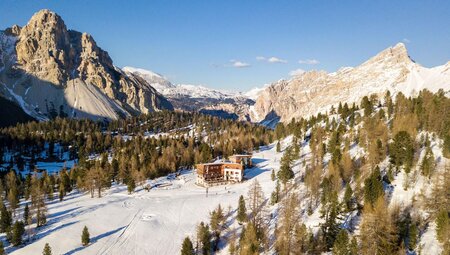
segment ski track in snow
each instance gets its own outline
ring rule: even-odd
[[[68,255],[77,254],[158,254],[165,255],[178,254],[184,237],[188,236],[193,237],[197,226],[201,221],[209,222],[210,212],[220,204],[225,211],[231,206],[235,210],[240,195],[247,195],[248,187],[256,177],[260,183],[267,198],[273,190],[276,183],[270,179],[270,170],[279,164],[280,155],[275,152],[275,146],[271,145],[266,147],[262,147],[260,152],[253,153],[258,165],[246,171],[246,176],[251,179],[239,184],[223,186],[210,187],[208,197],[206,197],[204,188],[195,185],[195,174],[191,171],[184,171],[177,180],[173,180],[163,177],[146,182],[152,184],[168,184],[172,186],[153,189],[149,192],[143,190],[141,185],[134,194],[128,195],[125,185],[115,185],[110,189],[104,191],[101,198],[90,198],[89,194],[74,192],[70,194],[61,202],[55,200],[48,203],[48,211],[50,227],[37,230],[39,238],[19,249],[14,250],[7,246],[7,254],[24,255],[40,253],[46,243],[49,243],[54,254],[64,254]],[[81,246],[80,239],[81,231],[85,225],[89,228],[92,243],[86,247]]]

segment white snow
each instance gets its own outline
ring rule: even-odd
[[[255,177],[260,183],[267,198],[276,186],[270,179],[271,169],[277,165],[280,157],[275,151],[274,144],[254,153],[254,161],[258,166],[247,170],[245,176],[250,179],[240,184],[210,187],[207,197],[204,188],[195,185],[195,174],[191,171],[185,171],[176,179],[164,177],[148,182],[155,188],[148,192],[139,187],[136,193],[128,196],[125,185],[115,185],[100,198],[90,198],[88,194],[73,192],[62,202],[53,201],[48,203],[48,224],[37,232],[36,239],[22,248],[15,250],[8,247],[9,254],[33,254],[37,251],[41,252],[45,243],[49,243],[52,248],[53,254],[178,254],[184,237],[194,235],[196,226],[201,221],[209,222],[209,213],[220,203],[227,213],[229,206],[236,208],[239,196],[247,194],[248,188]],[[92,244],[86,247],[81,246],[80,237],[82,229],[85,225],[89,228]]]

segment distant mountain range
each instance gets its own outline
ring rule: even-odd
[[[402,42],[392,47],[387,48],[357,67],[345,67],[331,74],[324,71],[311,71],[303,73],[288,80],[281,80],[270,85],[259,93],[255,103],[250,109],[249,114],[253,122],[275,123],[279,120],[284,121],[289,121],[293,118],[305,117],[329,110],[332,106],[340,103],[358,103],[365,95],[377,94],[381,99],[388,89],[393,96],[400,92],[408,96],[416,94],[421,90],[426,89],[435,92],[442,88],[446,94],[450,91],[450,61],[443,65],[431,68],[427,68],[418,64],[409,57],[406,47]]]
[[[358,103],[364,95],[376,94],[382,96],[389,89],[394,96],[398,91],[410,96],[425,88],[434,92],[442,88],[447,94],[450,90],[450,62],[430,69],[419,65],[410,58],[404,44],[400,43],[383,51],[356,67],[346,67],[332,73],[321,71],[309,71],[296,76],[289,80],[280,80],[261,88],[256,88],[244,93],[239,93],[217,90],[198,85],[174,84],[162,75],[151,71],[132,67],[117,68],[107,52],[98,47],[94,39],[88,34],[67,29],[62,18],[55,13],[48,10],[41,10],[35,14],[23,28],[15,25],[0,32],[0,94],[3,107],[10,102],[10,107],[15,109],[19,107],[28,115],[39,120],[44,120],[59,116],[65,116],[74,118],[113,119],[163,110],[197,111],[218,116],[261,123],[272,127],[279,121],[288,121],[293,118],[306,117],[329,109],[340,102]]]
[[[135,75],[140,77],[146,81],[169,100],[175,108],[175,109],[187,111],[198,111],[227,118],[246,120],[250,120],[248,115],[247,115],[249,107],[255,103],[252,99],[245,94],[212,89],[201,85],[173,84],[165,77],[152,71],[133,67],[124,67],[123,70],[127,73]]]

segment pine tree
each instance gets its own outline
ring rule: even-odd
[[[216,210],[214,210],[211,214],[210,222],[211,230],[214,238],[213,247],[213,251],[217,251],[221,233],[225,219],[222,208],[219,203],[219,205]]]
[[[341,229],[337,235],[336,238],[335,242],[334,242],[332,250],[334,255],[348,255],[349,253],[349,239],[347,231],[345,229]]]
[[[344,201],[345,210],[348,212],[352,211],[354,207],[353,192],[352,188],[351,187],[349,183],[348,185],[347,183],[346,188],[344,195]]]
[[[414,156],[414,142],[409,133],[405,131],[399,131],[395,136],[392,142],[389,147],[390,151],[390,158],[391,162],[398,168],[399,167],[404,166],[405,172],[409,173],[412,167]]]
[[[277,153],[281,152],[281,145],[279,140],[276,145],[276,152],[279,152]]]
[[[245,200],[242,194],[239,198],[238,207],[237,217],[237,221],[241,224],[247,221],[247,213],[246,209]]]
[[[23,214],[23,221],[25,225],[28,225],[29,217],[29,209],[28,202],[25,206]]]
[[[135,182],[133,178],[129,178],[131,179],[127,182],[127,189],[129,194],[133,193],[135,188],[136,188],[136,186]]]
[[[52,255],[52,250],[49,244],[47,242],[44,247],[43,252],[42,254],[45,255]]]
[[[19,221],[16,221],[13,225],[10,230],[7,234],[7,237],[10,242],[13,246],[18,246],[22,244],[22,235],[24,234],[25,230],[23,222]]]
[[[419,235],[417,226],[414,223],[410,225],[409,232],[409,236],[408,241],[409,239],[408,245],[410,250],[415,250],[417,246]]]
[[[420,169],[422,174],[427,177],[430,178],[435,166],[435,161],[433,153],[430,147],[428,146],[427,145],[425,152],[425,154],[420,165]]]
[[[273,205],[277,203],[278,203],[280,194],[280,185],[278,181],[277,181],[275,189],[272,193],[271,196],[271,204]]]
[[[203,255],[210,255],[211,253],[211,234],[209,230],[209,226],[208,225],[201,222],[197,228],[198,249],[201,253]]]
[[[3,233],[7,232],[10,228],[12,224],[12,218],[10,212],[9,212],[4,204],[2,204],[2,206],[0,210],[0,231]]]
[[[355,237],[352,237],[349,247],[349,251],[348,255],[358,255],[359,250],[357,241]]]
[[[90,236],[88,228],[85,226],[84,226],[81,237],[81,241],[83,246],[87,246],[90,242]]]
[[[442,243],[448,242],[450,238],[450,221],[447,210],[442,210],[440,211],[439,211],[436,217],[435,224],[436,222],[436,229],[437,239]]]
[[[376,201],[377,201],[379,197],[383,197],[384,193],[383,186],[381,178],[381,174],[378,165],[372,172],[372,174],[363,182],[365,183],[364,190],[364,198],[365,204],[372,206],[373,206]]]
[[[271,180],[274,181],[276,180],[276,177],[274,169],[272,169],[271,174]]]
[[[195,251],[194,250],[193,245],[189,237],[186,237],[183,242],[182,244],[181,255],[195,255]]]
[[[281,164],[280,169],[277,174],[278,179],[284,184],[282,185],[286,185],[287,181],[293,178],[294,177],[294,173],[292,169],[293,160],[292,153],[292,148],[290,147],[285,150],[285,151],[282,158],[281,159]]]
[[[326,247],[328,250],[332,248],[334,242],[339,231],[339,225],[337,221],[340,213],[339,203],[337,194],[334,190],[328,198],[323,201],[321,211],[321,216],[325,221],[321,225],[322,234],[325,242]]]
[[[6,255],[6,253],[4,249],[4,246],[3,241],[0,240],[0,255]]]

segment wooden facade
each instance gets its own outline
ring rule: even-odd
[[[246,168],[252,167],[251,155],[234,155],[230,157],[230,162],[218,162],[201,164],[197,164],[196,167],[197,178],[196,183],[203,186],[208,186],[217,184],[241,182],[243,180],[244,172]]]

